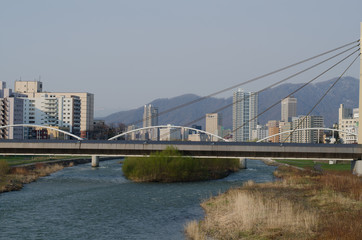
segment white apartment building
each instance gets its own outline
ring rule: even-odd
[[[23,107],[24,101],[16,96],[16,94],[13,94],[11,89],[6,88],[6,83],[0,80],[0,125],[2,126],[18,124],[23,124]],[[0,129],[0,139],[23,139],[23,129],[20,127],[12,127],[10,128],[4,128]]]
[[[345,108],[343,104],[341,104],[339,110],[339,114],[338,129],[344,131],[339,133],[339,136],[343,143],[348,144],[356,143],[357,141],[357,136],[349,134],[343,132],[350,132],[348,133],[358,134],[359,113],[359,109],[357,108],[352,109],[346,108]]]
[[[241,89],[238,89],[233,95],[233,140],[238,142],[247,141],[251,140],[252,129],[256,129],[257,123],[258,101],[258,94],[251,92],[245,92]]]
[[[172,125],[166,125],[168,126],[167,128],[163,128],[159,129],[159,133],[160,135],[159,137],[160,141],[174,141],[181,140],[182,138],[182,136],[181,129],[179,128],[172,127]]]
[[[34,98],[27,98],[23,100],[25,101],[24,108],[24,123],[34,124],[38,125],[51,126],[63,128],[72,133],[79,135],[80,133],[80,100],[78,96],[68,97],[63,96],[57,97],[54,95],[46,93],[41,93],[43,94]]]
[[[266,138],[266,137],[270,135],[269,134],[268,127],[264,125],[257,125],[256,129],[253,129],[252,132],[252,141],[254,141]]]
[[[294,131],[292,135],[291,134],[291,139],[290,141],[294,143],[318,143],[323,142],[323,130],[301,130],[297,131]],[[292,121],[292,129],[299,129],[316,128],[320,128],[324,127],[324,121],[323,116],[300,116],[297,118],[293,118]]]
[[[65,127],[69,127],[72,132],[84,138],[90,137],[89,134],[93,130],[94,112],[94,94],[83,92],[73,92],[69,93],[57,92],[43,92],[43,84],[39,81],[15,81],[15,90],[17,93],[21,93],[35,102],[31,102],[32,105],[36,102],[36,107],[32,106],[39,110],[41,109],[45,111],[46,116],[41,117],[41,113],[37,111],[34,112],[34,119],[32,119],[30,115],[29,122],[41,122],[49,124],[54,124],[54,126]],[[55,106],[57,106],[57,111]]]

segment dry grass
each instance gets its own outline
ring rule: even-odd
[[[333,190],[334,191],[343,193],[356,200],[361,201],[362,201],[362,183],[361,178],[358,177],[348,172],[327,172],[326,174],[322,175],[320,180],[323,185]]]
[[[37,180],[38,178],[50,175],[50,174],[60,170],[66,167],[75,165],[71,164],[65,166],[62,164],[52,164],[36,163],[32,169],[25,167],[20,167],[12,168],[7,175],[5,175],[0,183],[0,193],[9,191],[20,190],[23,186],[23,184],[29,183]]]
[[[187,236],[192,237],[193,240],[201,240],[206,239],[206,237],[204,233],[200,230],[199,223],[196,221],[190,221],[192,222],[188,222],[185,227],[185,232]]]
[[[284,198],[270,198],[259,192],[232,190],[223,197],[215,198],[202,204],[208,215],[200,225],[195,222],[191,222],[186,228],[187,235],[192,239],[206,239],[206,235],[211,236],[216,239],[239,239],[243,237],[250,237],[259,235],[265,237],[286,236],[286,240],[291,235],[298,236],[299,239],[307,239],[313,235],[314,229],[318,221],[318,217],[315,212],[307,209],[302,205]]]
[[[230,190],[226,193],[205,201],[202,205],[206,213],[205,219],[199,223],[194,222],[188,223],[185,229],[187,236],[191,239],[309,239],[362,239],[362,203],[361,199],[362,189],[361,179],[349,173],[343,173],[327,172],[322,174],[307,170],[302,171],[294,168],[281,167],[274,174],[282,179],[272,183],[255,184],[251,181],[246,182],[241,188]]]
[[[5,160],[0,160],[0,178],[6,175],[10,171],[10,167],[9,166]]]

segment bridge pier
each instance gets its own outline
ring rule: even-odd
[[[351,168],[354,175],[355,174],[359,176],[362,176],[362,160],[360,159],[356,160],[353,160],[351,164]]]
[[[242,157],[240,158],[239,159],[239,168],[242,169],[246,169],[247,167],[247,159]]]
[[[93,167],[99,167],[99,156],[93,155],[92,156],[91,166]]]

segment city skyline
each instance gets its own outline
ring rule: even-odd
[[[1,18],[0,26],[3,31],[1,43],[2,56],[0,60],[1,72],[1,79],[11,85],[16,80],[40,80],[47,84],[46,91],[66,91],[92,92],[97,96],[95,109],[97,116],[142,106],[157,98],[166,98],[191,93],[203,96],[222,88],[235,84],[358,39],[360,22],[358,11],[362,5],[359,1],[350,1],[354,6],[349,14],[343,14],[349,5],[338,1],[309,1],[297,2],[275,1],[246,2],[234,1],[223,2],[215,1],[170,2],[164,1],[127,1],[110,1],[105,4],[101,1],[66,1],[47,3],[38,0],[30,1],[5,1],[1,3],[0,14]],[[249,91],[256,91],[266,81],[275,81],[276,77],[248,86]],[[346,74],[353,77],[359,77],[357,64]],[[316,74],[311,74],[292,80],[296,82],[303,82]],[[329,79],[339,75],[342,67],[324,78]],[[231,96],[230,92],[218,97]]]

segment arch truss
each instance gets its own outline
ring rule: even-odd
[[[186,130],[190,130],[194,131],[198,133],[202,133],[213,137],[220,140],[228,142],[228,140],[214,134],[201,130],[189,127],[180,126],[168,125],[161,125],[157,126],[153,126],[140,128],[121,133],[115,136],[108,139],[109,140],[114,140],[123,136],[125,136],[132,133],[138,132],[144,130],[154,129],[169,128],[178,128]]]
[[[329,131],[345,133],[345,134],[357,136],[357,134],[355,133],[350,132],[336,129],[326,128],[304,128],[302,129],[290,130],[279,133],[269,136],[266,137],[257,141],[258,142],[262,142],[268,139],[278,136],[296,131],[300,131],[317,130],[325,130]]]
[[[53,127],[40,125],[30,124],[12,124],[14,125],[10,125],[0,126],[0,129],[14,127],[36,127],[48,129],[56,131],[72,137],[77,139],[78,140],[84,140],[84,139],[78,136],[63,130],[58,129]]]

